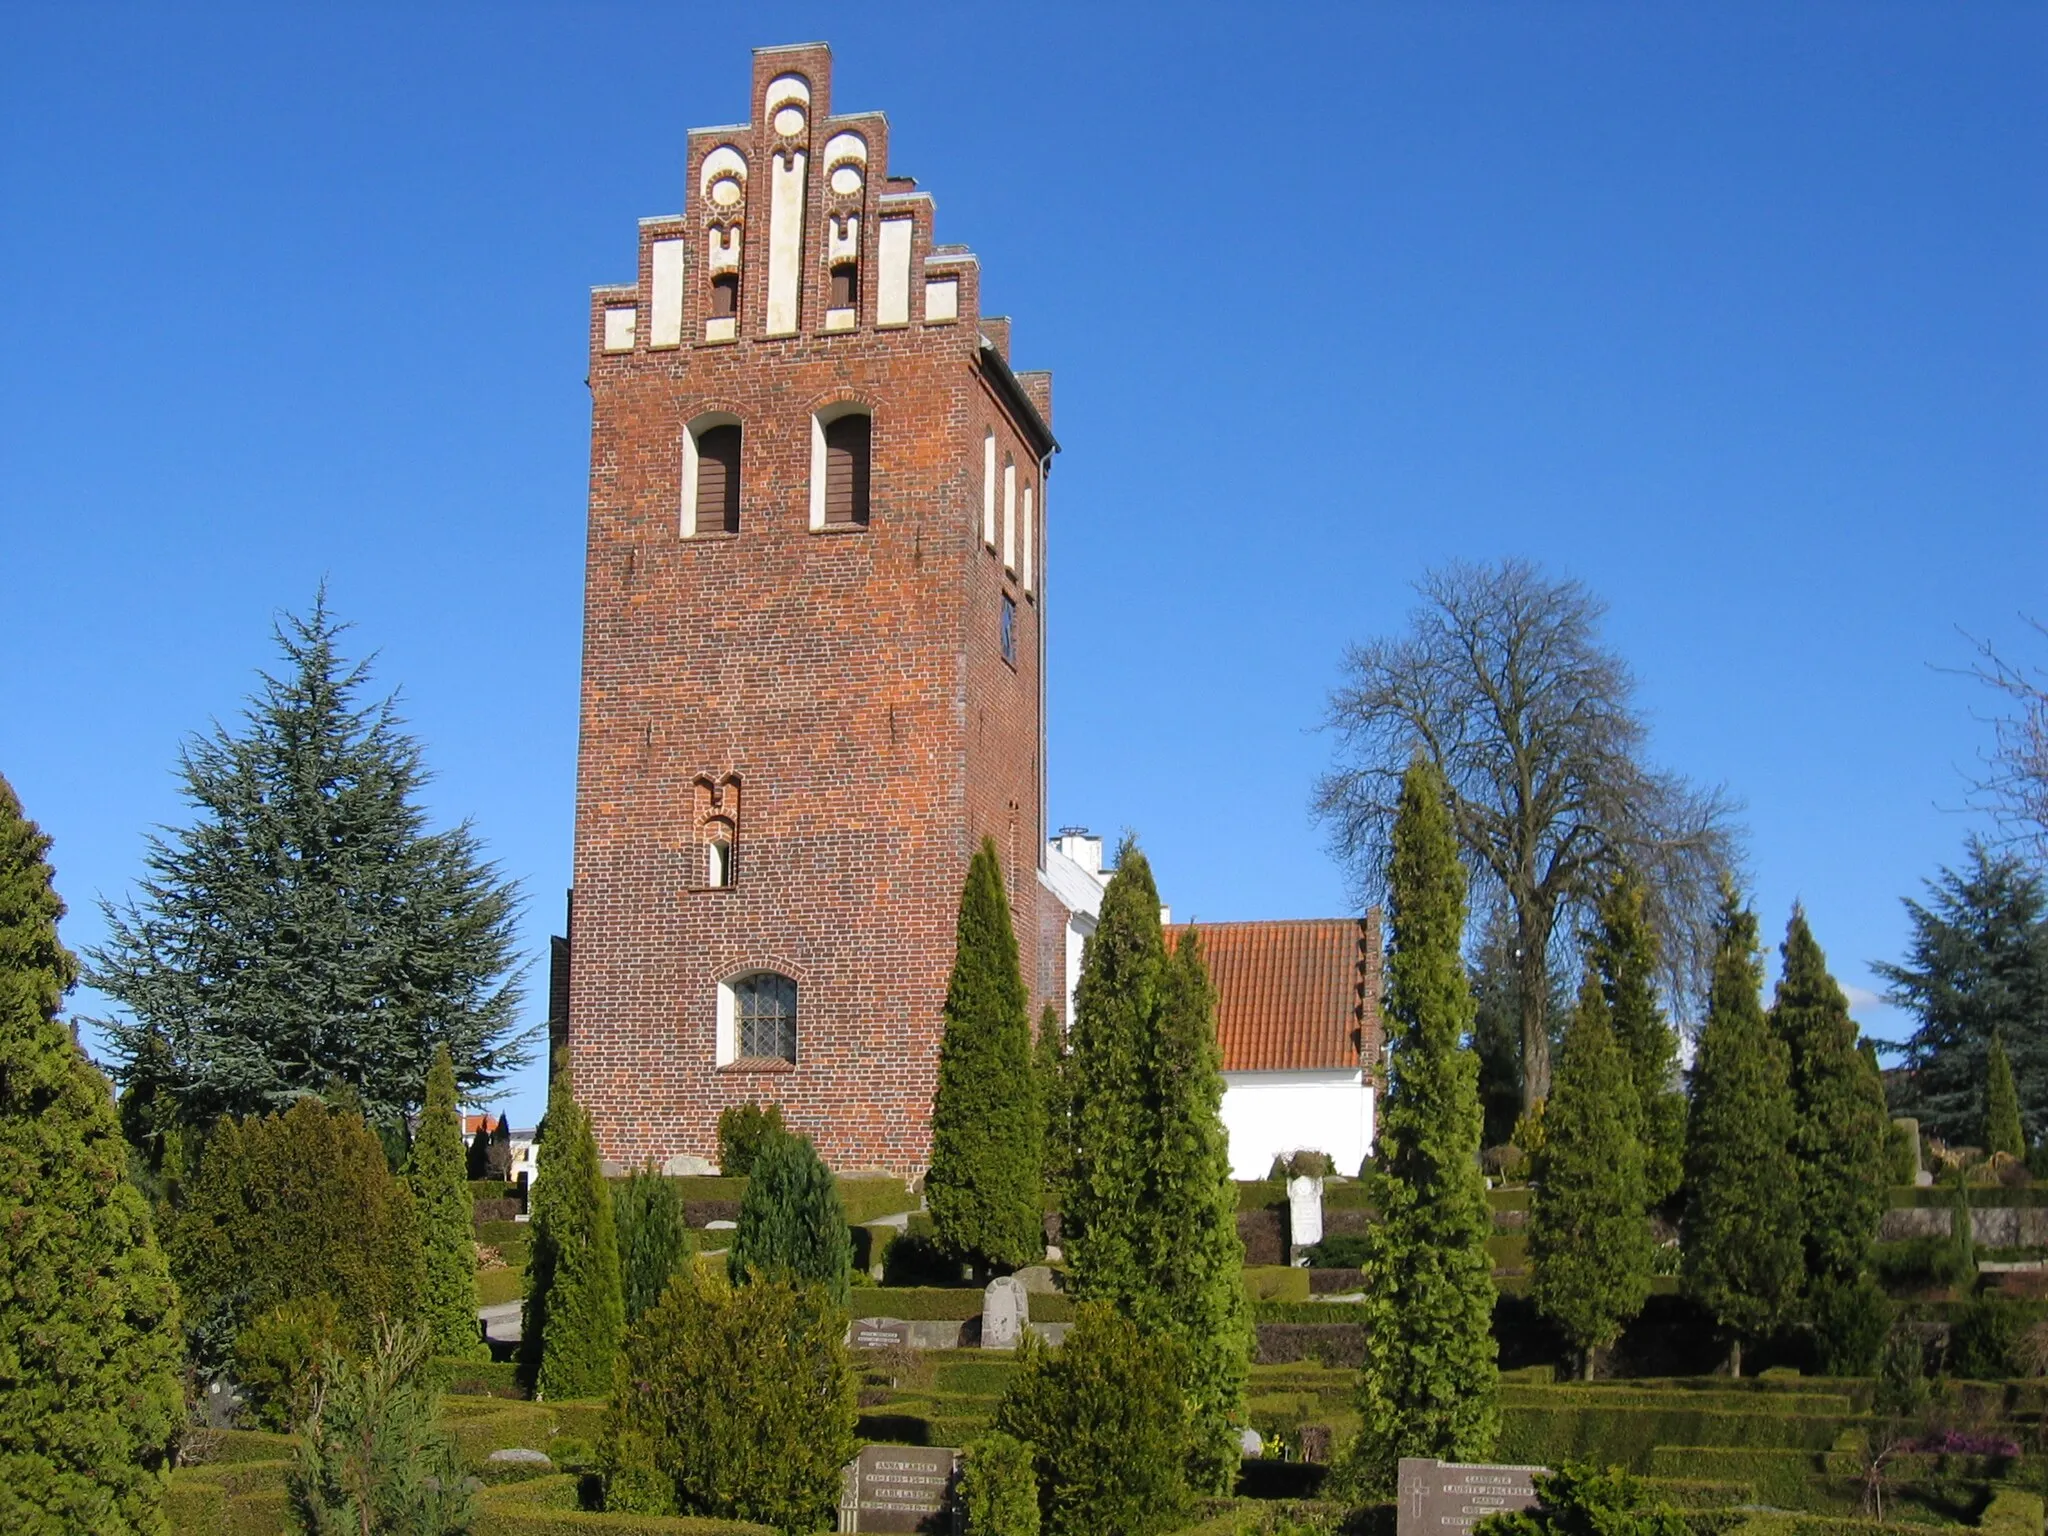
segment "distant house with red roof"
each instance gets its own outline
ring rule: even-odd
[[[1169,947],[1192,929],[1198,931],[1217,999],[1217,1028],[1226,1088],[1221,1117],[1229,1134],[1233,1175],[1243,1180],[1264,1177],[1275,1158],[1301,1149],[1326,1152],[1341,1173],[1355,1174],[1371,1147],[1375,1121],[1374,1067],[1381,1052],[1381,926],[1377,908],[1360,917],[1176,925],[1162,908]],[[1069,915],[1063,943],[1042,945],[1042,952],[1065,973],[1069,1019],[1082,948],[1093,930],[1108,872],[1101,868],[1101,840],[1075,828],[1050,841],[1044,882]]]

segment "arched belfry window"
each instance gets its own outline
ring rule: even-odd
[[[742,782],[735,772],[716,779],[708,773],[697,776],[694,788],[695,842],[685,850],[686,884],[695,891],[722,890],[735,886],[739,878],[738,861]]]
[[[742,429],[736,416],[712,411],[691,421],[685,433],[682,485],[682,531],[685,536],[738,533],[740,522]]]
[[[863,406],[844,405],[823,410],[813,416],[813,449],[811,495],[811,523],[812,529],[866,527],[870,520],[870,465],[873,420]]]
[[[740,289],[740,275],[736,272],[721,272],[712,276],[710,290],[710,318],[732,320],[738,313]]]
[[[797,1060],[798,990],[795,980],[774,971],[759,970],[736,976],[719,985],[719,1063],[726,1066],[736,1062],[793,1063]]]

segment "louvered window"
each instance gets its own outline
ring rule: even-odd
[[[697,463],[695,528],[698,533],[737,533],[739,526],[741,428],[735,425],[721,425],[701,431],[696,438]]]
[[[856,264],[848,262],[834,265],[830,273],[830,307],[837,309],[854,308],[858,306],[859,300],[858,269]]]
[[[739,274],[727,272],[713,276],[711,283],[711,318],[729,318],[736,315],[739,295]]]
[[[865,526],[869,521],[871,419],[865,413],[840,416],[823,427],[825,469],[823,507],[824,526]]]

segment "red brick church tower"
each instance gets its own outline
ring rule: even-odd
[[[1010,370],[1007,321],[981,315],[978,262],[966,248],[934,244],[932,199],[889,167],[889,123],[878,113],[834,115],[829,49],[812,44],[756,52],[746,123],[688,135],[684,213],[640,223],[637,282],[594,291],[590,331],[593,416],[573,905],[564,1023],[576,1084],[608,1163],[714,1156],[718,1112],[736,1102],[775,1103],[836,1168],[923,1166],[957,899],[972,849],[989,834],[1003,856],[1029,979],[1040,928],[1044,847],[1043,615],[1045,483],[1053,452],[1049,375]]]

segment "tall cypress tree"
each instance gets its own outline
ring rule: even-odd
[[[1489,1454],[1499,1426],[1497,1351],[1491,1330],[1494,1290],[1485,1242],[1492,1226],[1478,1161],[1481,1128],[1476,1059],[1462,1044],[1474,1011],[1461,953],[1465,916],[1465,882],[1438,772],[1418,755],[1404,775],[1388,879],[1391,938],[1387,1016],[1394,1040],[1389,1089],[1367,1185],[1382,1218],[1369,1232],[1365,1264],[1367,1357],[1358,1389],[1362,1428],[1347,1457],[1347,1480],[1360,1492],[1381,1495],[1392,1491],[1397,1462],[1403,1455],[1474,1461]]]
[[[1182,1374],[1190,1412],[1189,1484],[1199,1490],[1226,1494],[1233,1484],[1239,1453],[1234,1434],[1242,1425],[1250,1353],[1255,1342],[1243,1278],[1244,1250],[1236,1225],[1237,1193],[1231,1174],[1228,1139],[1219,1116],[1224,1087],[1212,988],[1197,929],[1183,932],[1167,964],[1151,1070],[1158,1103],[1158,1132],[1148,1205],[1154,1225],[1146,1249],[1159,1320],[1182,1344]],[[1142,1323],[1149,1308],[1134,1309]]]
[[[1545,1113],[1546,1142],[1536,1167],[1534,1193],[1528,1224],[1531,1299],[1582,1353],[1585,1376],[1591,1380],[1597,1350],[1611,1344],[1648,1298],[1652,1252],[1641,1146],[1634,1131],[1640,1119],[1629,1063],[1615,1041],[1599,976],[1589,966],[1576,1010],[1566,1028],[1561,1058]]]
[[[448,1044],[461,1085],[473,1091],[497,1081],[527,1058],[517,1027],[516,890],[484,857],[468,823],[431,833],[418,799],[429,778],[419,743],[405,732],[392,702],[365,703],[369,664],[344,660],[323,590],[308,618],[287,617],[275,631],[284,666],[250,700],[243,730],[192,738],[179,763],[184,795],[198,815],[192,826],[149,839],[139,900],[104,907],[109,939],[89,951],[88,981],[126,1012],[97,1022],[112,1042],[122,1082],[152,1075],[188,1125],[209,1127],[220,1114],[267,1114],[340,1082],[355,1090],[372,1125],[392,1128],[420,1105],[435,1044]]]
[[[682,1193],[676,1182],[649,1166],[634,1171],[623,1183],[613,1186],[613,1207],[620,1255],[625,1322],[629,1328],[660,1300],[676,1270],[688,1261],[692,1248]]]
[[[9,783],[0,777],[0,1529],[31,1536],[87,1531],[113,1536],[160,1532],[163,1488],[181,1415],[178,1298],[140,1193],[122,1176],[127,1157],[109,1087],[56,1015],[78,969],[57,935],[63,909],[45,856],[50,841],[27,819]]]
[[[1170,1333],[1178,1340],[1184,1391],[1195,1420],[1185,1471],[1194,1487],[1227,1490],[1238,1455],[1229,1430],[1241,1419],[1251,1337],[1220,1102],[1223,1088],[1210,985],[1198,937],[1190,930],[1169,959],[1164,942],[1157,889],[1145,856],[1126,838],[1084,958],[1064,1079],[1072,1136],[1071,1159],[1062,1192],[1062,1218],[1071,1289],[1085,1299],[1108,1301],[1142,1327]]]
[[[1994,1034],[1987,1054],[1985,1146],[1988,1153],[2003,1153],[2022,1158],[2026,1155],[2025,1137],[2020,1116],[2016,1084],[2001,1034]]]
[[[1602,899],[1588,957],[1599,977],[1613,1035],[1626,1061],[1639,1110],[1638,1133],[1643,1149],[1643,1170],[1648,1204],[1659,1207],[1676,1193],[1682,1180],[1686,1106],[1678,1075],[1677,1037],[1658,1002],[1657,985],[1662,962],[1657,931],[1647,918],[1641,882],[1625,870],[1614,877]]]
[[[408,1159],[407,1177],[417,1208],[425,1268],[421,1317],[437,1354],[475,1360],[490,1358],[478,1326],[473,1203],[466,1176],[467,1164],[453,1063],[445,1044],[438,1046],[427,1080],[426,1102]]]
[[[1072,1153],[1071,1096],[1067,1078],[1067,1053],[1064,1027],[1055,1006],[1048,1002],[1042,1009],[1033,1048],[1033,1072],[1039,1096],[1042,1128],[1041,1183],[1046,1192],[1056,1194],[1061,1188]]]
[[[1882,1084],[1858,1046],[1857,1030],[1843,992],[1830,973],[1803,911],[1795,906],[1781,951],[1783,965],[1770,1016],[1773,1029],[1786,1048],[1796,1127],[1794,1141],[1808,1284],[1853,1282],[1865,1269],[1887,1199],[1889,1124]]]
[[[566,1053],[555,1064],[529,1208],[532,1239],[520,1354],[525,1379],[543,1398],[560,1399],[599,1395],[611,1389],[613,1366],[624,1330],[622,1282],[611,1202],[588,1117],[574,1099]]]
[[[1731,1337],[1731,1371],[1739,1376],[1743,1341],[1767,1334],[1789,1319],[1799,1293],[1803,1255],[1800,1185],[1792,1144],[1797,1128],[1787,1050],[1764,1017],[1755,919],[1730,884],[1725,888],[1706,1017],[1694,1062],[1686,1154],[1688,1204],[1682,1229],[1684,1290],[1709,1310]]]
[[[1083,1299],[1104,1299],[1124,1307],[1147,1290],[1150,1274],[1146,1237],[1153,1228],[1145,1208],[1152,1151],[1159,1139],[1157,1114],[1149,1075],[1166,965],[1157,890],[1147,861],[1126,838],[1116,870],[1105,889],[1095,931],[1087,941],[1076,996],[1067,1075],[1072,1095],[1072,1156],[1062,1201],[1062,1234],[1071,1290]]]
[[[756,1279],[818,1286],[841,1308],[849,1302],[851,1267],[850,1232],[836,1184],[807,1137],[784,1134],[766,1142],[755,1159],[728,1255],[728,1274],[736,1285]]]
[[[949,981],[932,1124],[932,1153],[924,1192],[940,1243],[984,1272],[992,1264],[1016,1267],[1036,1261],[1043,1251],[1041,1163],[1044,1128],[1038,1086],[1034,1075],[1027,994],[995,843],[985,837],[970,864],[958,911],[956,955]]]

